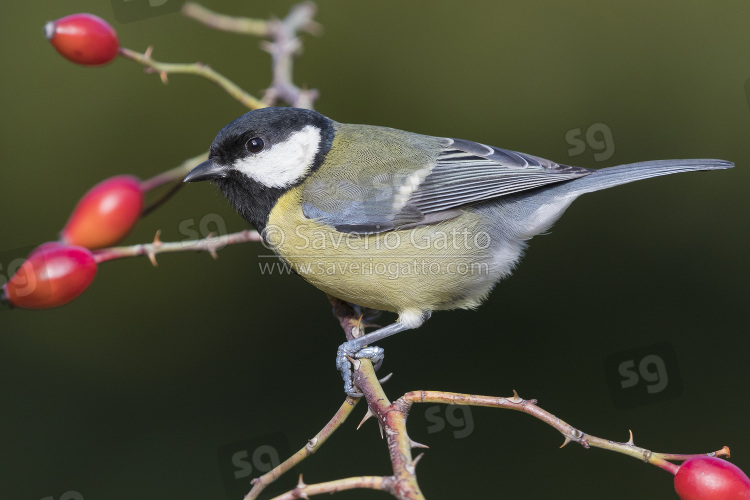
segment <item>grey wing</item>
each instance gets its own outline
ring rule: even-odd
[[[463,140],[430,138],[439,141],[437,152],[432,158],[408,169],[385,168],[369,176],[365,168],[357,180],[340,177],[333,183],[313,180],[303,191],[303,211],[305,216],[335,227],[338,231],[350,233],[375,233],[439,222],[459,215],[462,206],[588,175],[592,170],[562,165],[534,156]]]
[[[436,165],[411,196],[408,203],[425,214],[447,210],[462,205],[478,202],[580,177],[590,174],[592,170],[559,164],[539,157],[459,139],[453,139],[451,145],[438,157]]]

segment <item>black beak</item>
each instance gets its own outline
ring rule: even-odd
[[[216,164],[210,159],[200,164],[188,173],[182,182],[195,182],[227,177],[226,169],[220,165]]]

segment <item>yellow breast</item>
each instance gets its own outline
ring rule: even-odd
[[[453,219],[433,225],[369,235],[360,235],[338,232],[333,228],[305,217],[302,211],[299,188],[294,188],[281,197],[271,212],[265,232],[269,246],[291,266],[293,270],[314,286],[335,297],[367,307],[395,312],[477,307],[497,279],[489,235],[482,231],[481,217],[476,213],[468,211]]]

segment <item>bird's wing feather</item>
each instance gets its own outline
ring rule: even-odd
[[[375,233],[439,222],[459,215],[462,206],[588,175],[593,171],[587,169],[562,165],[533,156],[465,140],[431,138],[413,135],[438,142],[437,154],[427,161],[394,167],[385,153],[382,159],[368,159],[362,169],[349,178],[342,176],[313,179],[303,188],[303,211],[306,217],[328,224],[343,232],[352,233]]]
[[[430,173],[410,197],[409,203],[424,213],[428,213],[453,208],[457,206],[499,197],[534,188],[580,177],[589,174],[591,170],[559,164],[539,157],[464,140],[453,139],[452,144],[441,153]]]

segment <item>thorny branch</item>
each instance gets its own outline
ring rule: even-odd
[[[121,258],[141,256],[147,256],[153,265],[157,266],[156,255],[162,253],[167,253],[191,251],[208,252],[215,260],[218,251],[228,245],[262,240],[260,234],[254,230],[245,230],[240,232],[217,236],[211,236],[202,239],[177,242],[161,242],[160,237],[160,231],[158,231],[152,243],[106,248],[92,251],[95,261],[98,263]]]
[[[650,450],[634,445],[632,430],[628,442],[618,442],[601,438],[587,434],[574,427],[547,411],[539,407],[536,400],[526,400],[518,396],[515,390],[512,397],[497,397],[462,394],[439,391],[413,391],[406,394],[399,399],[407,409],[414,403],[437,403],[457,405],[479,406],[509,409],[523,412],[536,418],[556,429],[563,435],[564,441],[561,448],[571,442],[575,442],[587,449],[591,447],[600,448],[621,453],[657,466],[675,474],[678,466],[666,460],[675,460],[682,461],[698,456],[728,457],[730,453],[729,448],[725,446],[720,450],[708,453],[698,454],[678,454],[656,453]]]
[[[406,428],[406,421],[413,403],[436,403],[501,408],[519,411],[535,417],[558,430],[565,439],[561,448],[570,442],[577,442],[585,448],[601,448],[627,455],[674,473],[679,466],[667,460],[682,461],[699,456],[729,457],[730,450],[726,446],[717,451],[701,454],[682,454],[656,453],[634,444],[632,433],[628,442],[617,442],[586,434],[538,406],[536,401],[522,399],[516,392],[510,397],[481,396],[440,391],[411,391],[392,403],[387,398],[369,360],[355,360],[355,383],[368,403],[368,410],[360,425],[370,418],[375,416],[387,442],[393,471],[393,475],[380,477],[364,476],[308,485],[301,480],[294,489],[276,498],[275,500],[305,498],[317,494],[334,492],[352,488],[363,488],[378,489],[389,493],[396,498],[414,500],[424,498],[417,483],[416,466],[423,455],[412,458],[411,448],[426,448],[426,446],[410,440]],[[334,312],[349,340],[364,333],[361,312],[352,305],[329,296]],[[278,468],[262,477],[277,479],[283,472]],[[257,498],[258,490],[254,487],[245,500]]]
[[[296,34],[301,31],[316,34],[321,31],[320,25],[313,20],[317,8],[313,2],[303,2],[292,7],[288,15],[282,20],[275,19],[267,20],[233,17],[215,13],[195,3],[189,2],[183,6],[182,14],[211,28],[230,32],[257,36],[271,39],[261,43],[261,47],[271,54],[273,76],[271,86],[266,90],[262,99],[256,98],[229,79],[203,63],[166,63],[152,59],[153,48],[149,47],[143,54],[126,48],[120,48],[120,55],[145,66],[147,72],[158,73],[163,83],[168,83],[168,74],[190,74],[200,76],[214,83],[250,110],[277,104],[281,100],[295,107],[312,108],[319,93],[313,89],[303,89],[294,84],[292,79],[293,57],[301,50],[301,43]]]
[[[244,497],[244,500],[254,500],[267,486],[275,481],[282,475],[318,450],[322,445],[338,428],[348,417],[354,409],[359,400],[358,398],[347,397],[343,404],[325,427],[312,438],[308,442],[303,448],[275,468],[264,475],[252,481],[253,486],[249,493]],[[300,476],[300,481],[296,488],[307,487],[302,482]],[[351,487],[369,487],[364,485],[355,486],[352,482]],[[343,489],[351,489],[342,484],[338,484]]]
[[[272,41],[262,43],[261,47],[271,55],[273,74],[272,86],[266,90],[263,100],[264,104],[270,106],[280,99],[289,103],[293,106],[311,109],[318,96],[317,89],[302,89],[293,83],[292,72],[294,55],[301,51],[301,43],[296,35],[298,31],[304,30],[315,35],[321,31],[320,25],[312,21],[317,8],[313,2],[304,2],[293,7],[285,19],[281,21],[277,20],[271,21],[268,26]]]
[[[214,12],[194,2],[186,2],[182,8],[182,14],[187,17],[197,21],[212,29],[260,37],[266,37],[270,34],[268,29],[269,21],[261,19],[231,16]]]
[[[200,76],[214,83],[249,109],[257,109],[275,104],[281,99],[294,106],[311,108],[318,95],[317,91],[298,88],[292,81],[293,56],[301,50],[301,43],[296,34],[301,31],[316,34],[321,33],[321,26],[313,20],[317,10],[316,4],[308,1],[294,5],[283,20],[274,19],[266,20],[234,17],[216,13],[193,2],[187,2],[182,9],[183,15],[215,29],[271,39],[262,43],[262,48],[272,55],[273,80],[261,101],[224,76],[202,62],[184,64],[160,62],[152,58],[153,47],[141,53],[122,47],[119,55],[145,66],[147,72],[158,73],[163,83],[168,83],[168,74],[190,74]],[[156,255],[160,253],[187,251],[206,251],[216,258],[216,252],[228,244],[262,240],[257,231],[243,231],[233,234],[188,241],[165,243],[161,241],[158,231],[153,243],[102,249],[94,252],[95,259],[100,262],[121,258],[145,255],[156,265]],[[184,176],[208,156],[206,152],[186,160],[179,166],[141,182],[141,191],[148,192],[164,185],[172,184],[171,188],[144,209],[143,215],[150,213],[180,189]]]
[[[154,60],[151,56],[154,48],[150,47],[144,53],[140,53],[123,47],[119,49],[122,56],[139,63],[147,67],[147,72],[158,72],[164,85],[168,82],[167,74],[191,74],[200,76],[214,83],[249,109],[256,109],[264,107],[263,103],[258,99],[248,93],[236,84],[230,80],[203,63],[182,64],[174,63],[166,63]]]

